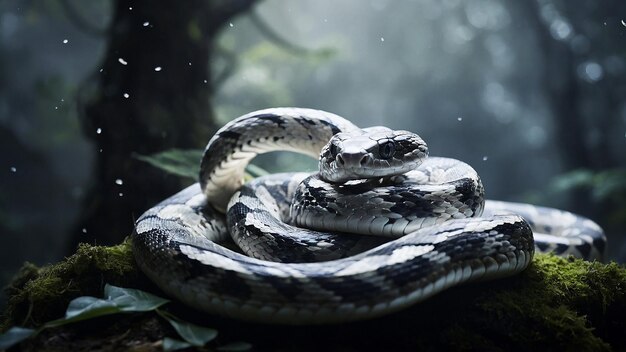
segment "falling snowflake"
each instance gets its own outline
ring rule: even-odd
[[[117,185],[123,185],[123,180],[121,179],[116,179],[115,182]]]
[[[119,57],[121,58],[118,58],[118,61],[123,65],[127,65],[127,60],[126,62],[123,58]]]
[[[153,69],[157,72],[158,72],[162,70],[162,67],[158,66]]]
[[[10,167],[10,171],[14,173],[18,170],[17,169],[16,167]]]
[[[69,42],[68,39],[64,39],[63,42],[63,44],[67,44]]]
[[[151,24],[147,21],[143,23],[143,26],[146,27],[150,25]]]
[[[101,128],[97,128],[96,132],[97,134],[101,134],[102,130]]]
[[[483,156],[482,159],[483,161],[487,161],[488,160],[488,156]]]
[[[128,93],[124,93],[123,96],[125,98],[129,98],[130,95]]]

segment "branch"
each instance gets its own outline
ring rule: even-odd
[[[249,14],[250,19],[260,32],[276,45],[288,52],[300,56],[326,56],[333,51],[331,49],[326,48],[320,49],[310,49],[291,42],[282,36],[268,25],[259,15],[256,11],[252,10]]]
[[[210,18],[208,22],[210,31],[215,31],[221,28],[234,17],[242,13],[251,9],[259,0],[209,0],[210,10],[209,14]]]

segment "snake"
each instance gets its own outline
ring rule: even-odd
[[[238,320],[274,324],[328,324],[374,318],[407,308],[452,287],[469,282],[485,281],[514,275],[528,268],[535,252],[552,252],[562,256],[572,255],[589,260],[602,260],[607,239],[601,228],[591,220],[566,211],[521,203],[485,200],[482,182],[473,167],[455,159],[429,156],[427,144],[417,134],[380,127],[360,128],[342,117],[325,111],[301,108],[271,108],[248,113],[225,124],[208,142],[200,164],[199,181],[147,210],[137,220],[131,237],[134,258],[142,272],[168,295],[197,310]],[[246,167],[256,155],[273,151],[290,151],[308,155],[319,160],[320,169],[315,172],[278,173],[261,176],[246,182]]]

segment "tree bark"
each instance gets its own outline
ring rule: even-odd
[[[85,106],[82,118],[84,133],[94,141],[97,157],[93,186],[86,194],[85,205],[79,224],[74,233],[73,249],[77,242],[116,243],[131,232],[136,218],[146,209],[180,189],[180,181],[136,159],[136,155],[147,155],[173,148],[202,148],[216,128],[210,104],[212,84],[209,66],[214,39],[220,28],[234,16],[248,10],[256,0],[224,1],[193,0],[184,2],[137,0],[115,0],[112,21],[107,32],[108,44],[99,75],[95,92]]]

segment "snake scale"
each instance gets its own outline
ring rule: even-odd
[[[295,108],[275,108],[253,112],[235,119],[220,129],[208,143],[200,166],[200,181],[147,210],[137,221],[132,237],[134,255],[141,270],[167,294],[196,309],[237,319],[269,323],[316,324],[358,320],[388,314],[424,300],[448,288],[462,283],[511,276],[524,270],[531,261],[535,250],[592,259],[601,259],[606,242],[603,231],[592,221],[565,211],[523,204],[483,200],[484,189],[476,172],[468,165],[454,159],[427,157],[428,149],[420,137],[405,131],[394,131],[381,127],[360,129],[342,117],[319,110]],[[244,184],[245,166],[258,154],[277,150],[295,151],[320,159],[320,171],[316,173],[286,173],[263,176]]]

